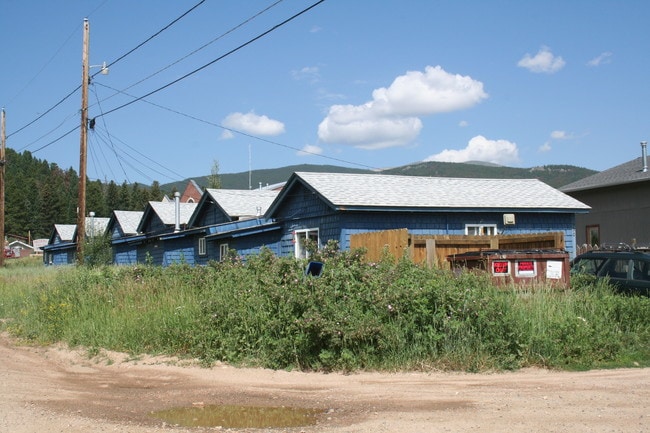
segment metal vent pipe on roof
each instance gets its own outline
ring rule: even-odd
[[[639,144],[641,144],[642,152],[642,160],[643,166],[642,170],[643,172],[647,172],[648,171],[647,158],[647,141],[643,141]]]
[[[174,193],[175,211],[175,225],[174,232],[179,232],[180,230],[180,194],[178,191]]]

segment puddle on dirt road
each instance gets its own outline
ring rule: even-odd
[[[216,405],[175,408],[151,413],[151,415],[170,424],[188,427],[212,427],[235,428],[268,428],[297,427],[317,424],[317,415],[323,414],[323,410],[286,407],[253,407],[226,405],[222,406]]]

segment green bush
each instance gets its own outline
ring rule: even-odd
[[[340,251],[334,241],[320,251],[313,251],[313,259],[325,263],[321,277],[305,276],[306,261],[277,257],[266,249],[244,261],[234,255],[221,262],[198,268],[182,264],[164,268],[149,265],[127,266],[72,267],[49,273],[35,272],[31,285],[23,285],[20,293],[10,287],[11,272],[2,273],[0,291],[5,327],[17,335],[42,342],[65,341],[72,344],[138,353],[147,352],[197,357],[209,364],[216,359],[234,364],[284,369],[353,371],[359,369],[403,370],[414,369],[447,369],[473,371],[513,369],[529,366],[561,368],[650,365],[650,298],[619,296],[600,280],[575,279],[570,291],[542,287],[526,290],[493,286],[488,275],[467,272],[456,275],[449,272],[420,266],[405,258],[397,261],[388,257],[376,263],[365,263],[363,250]]]

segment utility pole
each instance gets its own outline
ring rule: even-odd
[[[78,204],[77,215],[77,250],[77,264],[83,264],[84,258],[85,224],[86,202],[86,176],[87,154],[88,100],[89,72],[89,23],[87,18],[84,18],[83,33],[82,68],[81,103],[80,153],[79,176]]]
[[[5,266],[5,256],[4,252],[5,242],[5,176],[6,156],[5,158],[6,139],[5,110],[3,108],[1,112],[0,129],[0,208],[0,244],[2,252],[0,254],[0,267]]]

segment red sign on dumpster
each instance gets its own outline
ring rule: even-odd
[[[518,276],[527,277],[531,277],[536,275],[536,269],[534,260],[518,260],[517,265],[516,272]]]
[[[492,273],[495,275],[505,275],[509,274],[509,261],[493,261],[492,264]]]

